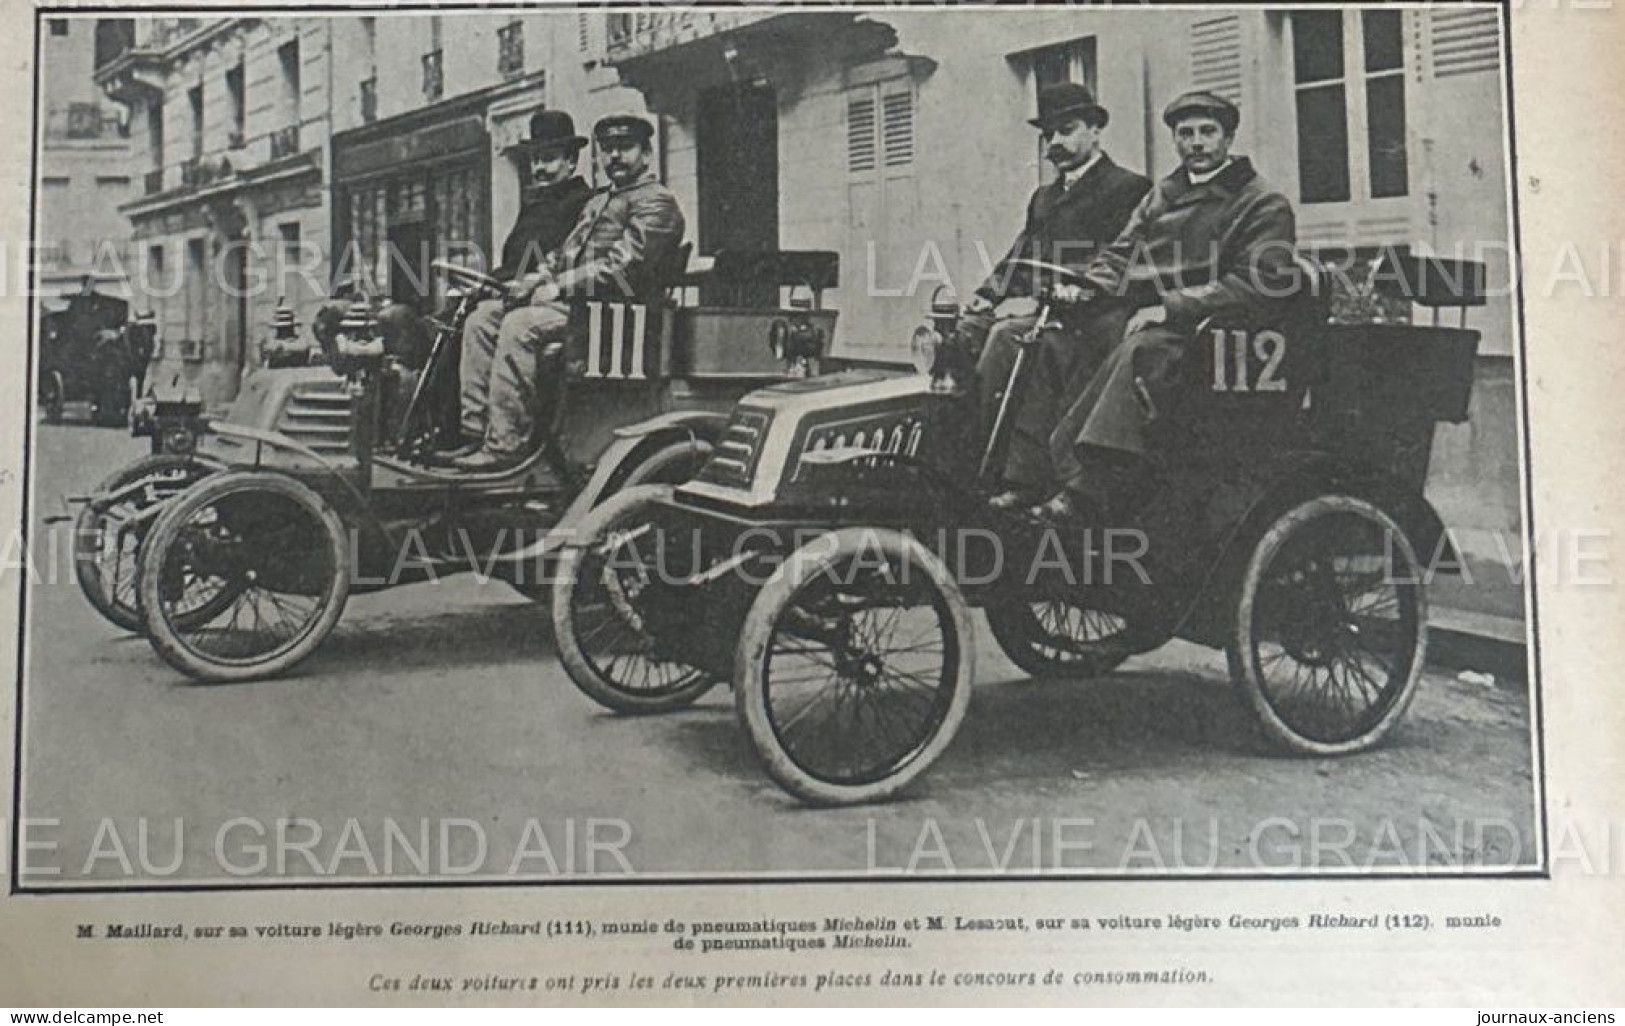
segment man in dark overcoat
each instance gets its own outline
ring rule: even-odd
[[[1123,228],[1136,205],[1151,187],[1148,178],[1117,166],[1099,145],[1110,116],[1083,84],[1061,83],[1045,88],[1038,97],[1038,116],[1029,122],[1040,130],[1047,158],[1056,168],[1056,178],[1031,194],[1023,227],[1003,260],[1026,258],[1082,270]],[[1010,489],[992,500],[999,507],[1034,501],[1054,491],[1055,480],[1048,450],[1049,437],[1072,396],[1087,382],[1105,353],[1097,347],[1083,346],[1066,331],[1045,330],[1029,358],[1028,385],[1013,418],[1004,479]],[[978,377],[984,423],[990,426],[1006,390],[1019,339],[1032,331],[1037,311],[1030,275],[995,270],[967,303],[959,331],[962,343],[979,352]]]

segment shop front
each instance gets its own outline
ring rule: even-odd
[[[333,138],[334,236],[341,249],[333,280],[356,279],[369,294],[407,303],[426,313],[438,304],[438,288],[429,264],[435,259],[452,258],[483,269],[491,267],[491,142],[486,127],[484,97],[458,99],[342,133]]]

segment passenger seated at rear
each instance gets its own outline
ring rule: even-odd
[[[1260,176],[1246,157],[1230,154],[1241,112],[1232,102],[1208,92],[1189,92],[1177,98],[1163,112],[1183,166],[1159,182],[1136,209],[1123,233],[1086,270],[1094,330],[1117,330],[1123,308],[1132,308],[1122,339],[1051,435],[1051,455],[1064,490],[1033,511],[1043,519],[1065,520],[1077,516],[1080,499],[1096,511],[1111,497],[1135,486],[1146,446],[1144,396],[1161,392],[1178,377],[1197,326],[1210,317],[1233,323],[1260,322],[1284,311],[1296,295],[1295,216],[1288,199]]]
[[[611,184],[591,197],[562,246],[549,254],[526,305],[494,318],[472,318],[465,334],[465,366],[469,345],[491,347],[484,435],[479,449],[452,461],[457,468],[472,471],[500,471],[522,462],[528,455],[533,434],[542,358],[550,348],[563,342],[569,329],[569,300],[575,298],[622,299],[646,302],[657,300],[665,284],[658,276],[681,244],[686,224],[674,194],[658,180],[651,165],[653,125],[642,116],[623,114],[600,118],[594,129],[600,167]]]

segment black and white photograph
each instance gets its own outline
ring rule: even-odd
[[[31,223],[28,415],[20,638],[11,882],[14,892],[790,881],[1542,877],[1548,869],[1533,579],[1585,585],[1589,539],[1532,527],[1507,10],[1499,4],[799,4],[39,10]]]

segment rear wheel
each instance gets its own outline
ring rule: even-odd
[[[196,679],[208,681],[247,681],[286,672],[313,652],[338,621],[349,592],[349,550],[343,522],[325,501],[303,483],[274,472],[227,471],[206,479],[167,505],[141,548],[138,586],[149,642],[167,662]]]
[[[813,805],[882,801],[898,793],[925,772],[946,749],[963,720],[969,702],[974,661],[969,609],[945,565],[919,542],[892,530],[846,529],[819,537],[792,554],[757,595],[745,619],[735,659],[736,709],[771,777],[793,795]]]
[[[217,466],[184,456],[157,455],[146,457],[114,473],[97,487],[94,498],[82,508],[75,522],[73,541],[75,575],[84,595],[95,610],[113,624],[127,631],[141,631],[143,624],[136,582],[139,547],[152,523],[153,508],[185,491],[199,480],[218,471]]]
[[[1077,676],[1092,677],[1107,674],[1130,656],[1146,649],[1148,638],[1123,617],[1061,599],[1031,600],[1003,597],[984,608],[990,630],[1002,650],[1013,663],[1033,677]]]
[[[1330,494],[1299,505],[1277,519],[1259,541],[1244,573],[1227,657],[1233,679],[1272,743],[1299,754],[1328,755],[1360,751],[1377,743],[1399,722],[1413,699],[1425,661],[1426,609],[1421,566],[1410,542],[1393,518],[1368,501],[1349,496]]]
[[[718,682],[710,674],[660,654],[637,606],[657,571],[655,549],[645,531],[653,504],[671,496],[670,486],[640,485],[619,491],[593,510],[576,531],[579,542],[564,549],[556,569],[551,613],[556,643],[567,674],[582,692],[607,709],[624,714],[648,714],[672,711],[692,705]]]

